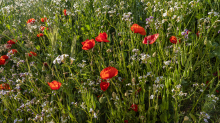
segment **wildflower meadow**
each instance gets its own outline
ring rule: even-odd
[[[0,123],[106,123],[220,123],[220,118],[220,51],[220,0],[121,0],[0,0]]]

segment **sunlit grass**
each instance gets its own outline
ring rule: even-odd
[[[1,57],[0,62],[0,101],[1,105],[0,112],[0,122],[69,122],[90,123],[94,122],[101,123],[107,122],[112,123],[134,123],[139,122],[143,123],[182,122],[220,122],[219,91],[219,70],[220,48],[219,44],[220,34],[219,1],[212,0],[208,1],[167,1],[125,0],[86,0],[82,1],[62,0],[49,0],[45,1],[35,0],[14,0],[10,1],[0,0],[0,56],[7,55],[8,59]],[[40,18],[48,18],[43,23]],[[12,53],[11,49],[16,49],[17,53]],[[14,44],[7,44],[17,40]],[[137,23],[139,26],[132,25]],[[32,18],[36,20],[28,20]]]

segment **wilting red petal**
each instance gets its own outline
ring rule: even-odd
[[[136,113],[138,110],[138,105],[134,104],[133,103],[131,107],[133,111],[134,110]]]
[[[101,33],[94,39],[98,42],[109,42],[107,39],[108,35],[104,32],[102,33]]]
[[[5,59],[1,58],[0,59],[0,65],[4,65],[5,63]]]
[[[82,42],[83,46],[82,49],[84,50],[88,50],[94,47],[95,46],[95,42],[94,39],[88,40],[88,39],[84,42]]]
[[[1,58],[7,60],[9,57],[7,55],[3,55],[2,57],[1,55]]]
[[[63,10],[65,17],[67,14],[66,13],[66,9]]]
[[[106,68],[101,71],[100,75],[102,79],[109,79],[117,75],[118,74],[118,70],[115,68],[110,66]]]
[[[6,43],[9,44],[15,44],[15,40],[13,39],[14,40],[10,40]],[[17,42],[17,41],[16,40],[16,42]]]
[[[5,83],[1,84],[0,85],[0,90],[11,90],[9,84]]]
[[[110,84],[111,83],[106,82],[102,82],[102,79],[100,85],[101,90],[106,91],[108,88]]]
[[[37,53],[30,51],[32,52],[28,53],[29,57],[32,57],[32,55],[37,56]]]
[[[45,31],[43,30],[47,27],[41,26],[40,29],[41,31]],[[47,30],[49,29],[48,27]]]
[[[177,42],[177,38],[175,36],[171,36],[170,38],[170,42],[176,44]],[[179,44],[181,42],[179,38]]]
[[[45,18],[41,18],[41,22],[45,22],[47,20],[46,16]]]
[[[145,44],[153,44],[159,36],[159,34],[156,34],[152,35],[145,37],[142,43]]]
[[[61,86],[63,84],[55,80],[53,80],[50,84],[48,81],[48,84],[52,90],[58,90]]]
[[[29,23],[31,23],[31,24],[35,22],[35,19],[33,18],[32,18],[27,21],[27,25]]]
[[[134,33],[138,33],[142,35],[146,35],[146,33],[145,29],[137,24],[133,24],[131,27],[131,29]]]
[[[37,37],[42,37],[43,35],[43,33],[39,33],[38,35],[37,33]]]

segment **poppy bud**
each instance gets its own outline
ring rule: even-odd
[[[189,119],[188,115],[187,117],[186,115],[184,118],[184,121],[188,121]]]
[[[123,45],[123,41],[121,39],[120,44],[121,45]]]
[[[207,39],[205,39],[204,44],[205,46],[207,43]]]
[[[113,99],[114,98],[115,99],[117,95],[116,94],[114,91],[112,94]]]
[[[135,98],[135,103],[138,104],[138,100],[139,99]]]
[[[43,64],[42,69],[42,71],[45,71],[45,66]]]
[[[125,96],[128,96],[128,92],[125,92]]]
[[[156,52],[154,52],[152,56],[155,57],[156,56]]]
[[[100,103],[103,103],[104,101],[104,97],[100,97],[99,100]]]
[[[54,68],[52,68],[52,73],[53,77],[55,75],[54,71]]]
[[[106,51],[107,53],[111,52],[111,49],[109,49]]]

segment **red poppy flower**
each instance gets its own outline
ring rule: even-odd
[[[175,36],[171,36],[170,38],[170,42],[176,44],[177,42],[177,38]],[[181,42],[179,38],[179,44]]]
[[[32,18],[28,20],[27,23],[27,24],[30,23],[32,24],[36,21],[34,20],[36,19]]]
[[[134,110],[136,113],[138,110],[138,105],[134,104],[133,103],[131,107],[133,111]]]
[[[95,42],[94,39],[89,40],[88,38],[87,40],[81,43],[83,45],[82,49],[84,50],[88,50],[94,47],[95,46]]]
[[[101,33],[94,39],[98,42],[109,42],[107,39],[108,35],[104,32],[102,33]]]
[[[218,92],[220,91],[216,90],[217,93],[220,93]]]
[[[101,71],[100,75],[102,79],[108,79],[113,77],[117,75],[118,74],[118,70],[115,68],[110,66],[106,68]]]
[[[41,31],[45,31],[43,30],[47,27],[41,26],[40,29]],[[49,29],[48,27],[47,30]]]
[[[1,84],[0,85],[0,90],[11,90],[9,84],[5,83]]]
[[[1,58],[0,59],[0,65],[4,65],[5,63],[5,59]]]
[[[17,50],[15,49],[13,49],[8,52],[12,52],[12,54],[17,53]]]
[[[63,84],[55,80],[53,80],[53,81],[49,83],[48,81],[48,84],[52,90],[58,90],[61,86]]]
[[[41,22],[45,22],[47,20],[46,16],[45,18],[41,18]]]
[[[65,17],[67,14],[66,13],[66,9],[63,10]]]
[[[7,60],[9,57],[7,55],[3,55],[2,57],[1,55],[1,58]]]
[[[124,123],[128,123],[128,120],[124,120]]]
[[[106,82],[102,82],[102,79],[100,84],[101,90],[106,91],[108,88],[110,84],[111,83]]]
[[[43,37],[43,33],[39,33],[38,35],[37,33],[37,37]]]
[[[159,34],[153,34],[155,35],[151,35],[144,38],[143,43],[144,44],[153,44],[159,36]]]
[[[145,29],[137,24],[133,24],[131,27],[131,29],[134,33],[138,33],[142,35],[146,35],[146,33]]]
[[[32,52],[28,53],[29,57],[32,57],[32,55],[37,56],[37,53],[30,51]]]
[[[13,40],[10,40],[6,43],[9,44],[15,44],[14,40],[15,42],[14,38]],[[17,43],[17,40],[16,41]]]

